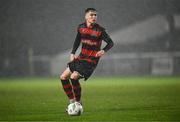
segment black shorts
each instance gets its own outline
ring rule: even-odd
[[[86,61],[80,60],[74,60],[70,62],[69,61],[68,65],[71,72],[76,71],[82,76],[80,77],[85,79],[83,80],[86,80],[91,76],[93,72],[96,67],[97,66]]]

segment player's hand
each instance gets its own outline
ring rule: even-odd
[[[103,50],[101,50],[97,52],[96,57],[100,57],[104,55],[105,53],[105,51]]]
[[[70,57],[70,61],[72,61],[78,58],[77,57],[75,54],[71,54]]]

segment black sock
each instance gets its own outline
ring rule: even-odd
[[[81,99],[81,86],[79,82],[79,80],[77,80],[71,79],[72,87],[73,85],[73,90],[75,95],[76,101],[80,101]]]
[[[69,99],[74,99],[73,89],[71,84],[69,80],[61,80],[62,85],[65,92]]]

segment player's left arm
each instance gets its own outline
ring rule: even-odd
[[[107,43],[105,47],[101,50],[97,52],[96,56],[99,57],[103,56],[105,53],[106,52],[112,48],[114,44],[114,43],[110,37],[104,29],[102,32],[102,37],[101,35],[102,40],[103,40]]]

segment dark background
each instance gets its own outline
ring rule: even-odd
[[[179,0],[0,0],[0,76],[28,76],[30,75],[28,58],[29,50],[33,50],[33,56],[42,55],[53,56],[58,54],[66,50],[71,49],[76,35],[76,31],[77,25],[84,21],[84,10],[88,7],[95,7],[98,11],[98,22],[107,29],[108,33],[112,33],[133,23],[144,20],[152,16],[157,15],[163,15],[170,18],[170,23],[172,15],[180,14],[180,4]],[[138,44],[136,49],[129,45],[125,48],[121,47],[121,45],[118,45],[113,48],[112,52],[143,51],[151,50],[151,46],[148,47],[149,44],[144,44]],[[168,51],[176,51],[180,50],[180,49],[177,45],[177,43],[164,50]],[[47,64],[40,63],[36,65],[43,69],[35,75],[41,75],[43,70],[47,72],[48,68],[44,69],[43,65],[49,65]],[[168,33],[168,34],[161,37],[162,39],[169,38]],[[177,35],[179,34],[179,30],[176,30],[172,33]],[[146,46],[148,48],[138,48],[139,45],[142,47]],[[159,47],[163,42],[157,45],[155,46]]]

